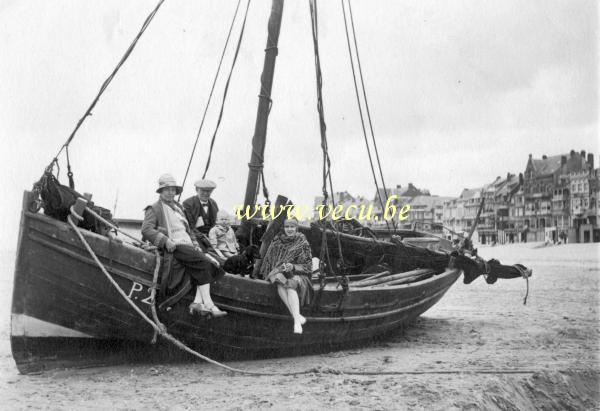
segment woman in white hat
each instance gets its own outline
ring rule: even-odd
[[[196,286],[196,292],[194,301],[190,306],[190,313],[210,314],[216,317],[225,316],[225,312],[216,307],[210,295],[210,284],[225,274],[214,257],[202,252],[195,239],[190,234],[190,229],[182,206],[174,200],[175,196],[181,193],[182,189],[170,174],[163,174],[158,181],[159,185],[156,191],[159,195],[159,200],[152,205],[145,208],[145,217],[142,226],[142,239],[150,242],[161,250],[171,253],[175,260],[171,267],[167,282],[169,290],[176,290],[175,295],[180,299],[190,287]]]

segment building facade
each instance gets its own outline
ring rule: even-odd
[[[465,189],[457,199],[444,202],[443,217],[444,223],[448,228],[459,233],[469,233],[474,223],[474,219],[483,198],[484,204],[473,240],[481,244],[534,241],[559,242],[600,242],[599,172],[594,167],[594,155],[572,150],[570,153],[548,157],[534,158],[530,153],[524,172],[518,176],[510,173],[504,178],[498,177],[490,183],[479,189]]]

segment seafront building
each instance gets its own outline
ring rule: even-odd
[[[474,189],[464,189],[459,198],[444,202],[444,225],[454,231],[467,234],[471,228],[482,197],[486,199],[473,240],[479,244],[537,241],[558,242],[600,242],[600,223],[599,170],[594,168],[594,158],[592,153],[570,151],[570,153],[552,156],[542,155],[542,159],[534,158],[530,153],[524,172],[518,176],[510,173],[504,178],[497,177],[494,181],[480,188]]]
[[[411,183],[404,187],[400,185],[386,189],[380,188],[371,199],[353,196],[346,192],[335,193],[336,203],[346,207],[351,204],[373,206],[373,215],[378,217],[379,222],[370,221],[361,223],[377,228],[386,225],[382,222],[384,211],[379,198],[385,203],[388,196],[398,196],[389,203],[399,208],[409,203],[411,209],[406,220],[400,221],[396,218],[396,226],[403,228],[417,228],[450,238],[470,233],[473,228],[482,199],[484,204],[478,223],[472,235],[473,241],[478,244],[487,244],[540,241],[555,242],[600,242],[600,169],[594,167],[593,153],[571,150],[570,153],[535,158],[530,154],[523,172],[518,174],[508,173],[481,187],[463,189],[458,197],[444,197],[433,195],[426,189],[419,189]],[[319,204],[323,199],[317,197],[314,204]]]

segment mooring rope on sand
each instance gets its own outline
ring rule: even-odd
[[[182,350],[212,364],[232,372],[239,373],[263,376],[288,376],[320,372],[315,369],[293,372],[263,372],[244,370],[228,366],[210,358],[192,349],[176,338],[169,333],[164,325],[159,322],[157,323],[152,320],[129,298],[125,292],[111,276],[83,236],[77,226],[71,218],[79,219],[78,215],[74,212],[75,216],[71,215],[68,218],[68,222],[71,226],[90,255],[106,277],[114,287],[125,300],[140,316],[140,317],[152,327],[156,333]],[[158,270],[155,266],[155,277],[156,279]]]
[[[473,370],[456,369],[444,370],[398,371],[351,371],[328,368],[315,367],[301,371],[283,372],[269,372],[245,370],[229,366],[212,359],[194,350],[170,334],[165,327],[158,319],[154,306],[156,287],[160,262],[160,256],[155,249],[156,265],[154,270],[153,283],[151,290],[152,313],[154,321],[147,316],[132,300],[111,276],[83,236],[79,227],[73,222],[72,218],[78,219],[82,218],[72,209],[72,213],[68,218],[68,222],[75,232],[86,249],[108,280],[125,300],[140,316],[146,322],[154,329],[153,344],[156,340],[156,336],[159,335],[180,349],[192,355],[209,363],[235,373],[259,376],[290,376],[312,374],[355,375],[371,376],[376,375],[389,375],[466,374],[533,374],[543,370],[521,369],[501,369],[491,370],[487,369]],[[92,211],[92,215],[121,233],[121,230]],[[91,211],[88,207],[86,211]]]

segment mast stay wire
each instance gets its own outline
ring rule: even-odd
[[[211,141],[210,145],[209,152],[206,163],[204,172],[202,178],[204,179],[206,175],[209,168],[212,156],[213,149],[216,138],[217,133],[219,129],[222,119],[230,82],[233,71],[235,67],[241,46],[245,28],[248,12],[250,6],[251,0],[248,0],[242,25],[240,31],[238,41],[230,70],[225,86],[220,110],[219,115]]]
[[[322,188],[323,194],[323,204],[326,205],[328,197],[327,188],[327,182],[329,182],[330,190],[332,198],[331,199],[333,205],[335,208],[335,197],[332,184],[331,167],[331,160],[328,151],[328,145],[326,133],[326,125],[324,115],[324,110],[322,94],[322,76],[318,46],[318,14],[316,1],[312,0],[309,2],[311,15],[311,24],[314,50],[317,93],[317,110],[319,115],[319,119],[321,140],[321,146],[323,154],[323,184]]]
[[[186,181],[199,139],[205,120],[207,113],[213,94],[220,71],[229,42],[232,31],[238,12],[241,1],[242,0],[238,0],[232,20],[225,43],[215,75],[213,81],[209,95],[203,114],[199,127],[194,145],[189,159],[184,178],[182,182],[182,187],[184,186]],[[179,198],[182,197],[180,193]]]
[[[377,193],[377,195],[383,211],[384,205],[379,187],[371,153],[368,141],[363,112],[360,99],[360,95],[358,89],[351,45],[350,40],[345,7],[344,6],[344,1],[340,0],[344,21],[345,31],[351,68],[352,72],[353,80],[361,122],[362,129],[371,170]],[[385,220],[389,232],[390,230],[389,222]]]
[[[318,39],[318,13],[316,0],[309,0],[311,19],[311,23],[314,51],[317,94],[317,108],[319,116],[321,141],[321,145],[323,153],[323,206],[327,205],[328,194],[327,191],[327,182],[329,182],[332,197],[331,200],[335,209],[335,193],[333,189],[331,171],[331,160],[329,156],[326,132],[326,127],[322,94],[322,74],[320,62]],[[339,268],[342,272],[341,276],[335,276],[338,280],[338,285],[342,286],[343,292],[342,297],[343,299],[348,290],[348,279],[344,272],[346,265],[343,254],[339,232],[334,223],[332,222],[331,226],[336,239],[339,256]],[[324,280],[325,272],[324,262],[326,257],[329,269],[333,274],[333,268],[329,257],[327,241],[327,232],[326,227],[322,227],[322,235],[319,262],[321,276],[320,280],[321,286],[319,292],[319,298],[325,284]]]
[[[75,135],[87,117],[92,115],[92,111],[95,107],[101,96],[115,77],[118,71],[128,58],[135,47],[138,41],[149,25],[165,0],[159,0],[157,4],[150,14],[146,18],[140,30],[128,48],[115,68],[105,80],[96,96],[84,114],[77,123],[75,128],[71,133],[69,137],[56,154],[48,167],[49,168],[55,163],[58,157],[64,149],[68,148]]]
[[[351,0],[347,0],[354,43],[355,49],[355,53],[359,72],[364,103],[366,110],[368,121],[376,158],[380,176],[386,201],[389,198],[382,170],[381,161],[379,156],[378,149],[374,132],[366,92],[366,88],[362,72],[362,66],[360,60],[357,40],[351,4]],[[395,220],[392,218],[391,220],[394,230],[397,228]]]

